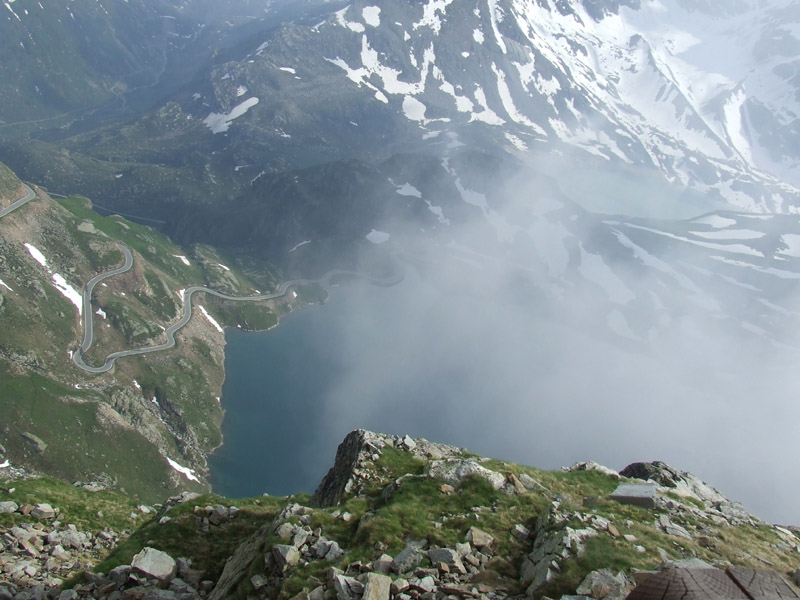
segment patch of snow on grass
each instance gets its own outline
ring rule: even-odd
[[[82,295],[78,292],[69,284],[66,281],[60,274],[52,274],[52,281],[57,290],[76,306],[79,315],[82,315],[83,304],[82,303]]]
[[[7,460],[0,464],[0,469],[10,468],[10,462]]]
[[[367,6],[362,9],[362,15],[364,20],[369,26],[374,27],[380,27],[380,15],[381,9],[376,6]]]
[[[365,29],[364,25],[360,23],[347,21],[345,17],[345,13],[349,10],[350,6],[348,6],[335,13],[338,24],[351,30],[357,33],[363,33]]]
[[[510,142],[519,150],[524,152],[528,150],[528,146],[521,139],[514,135],[507,132],[503,135],[505,135],[506,139]]]
[[[224,270],[226,271],[230,271],[230,268],[225,265],[221,264],[222,263],[217,263],[217,267],[218,266]]]
[[[475,29],[473,32],[473,38],[475,42],[479,44],[483,44],[485,40],[483,32],[479,29]]]
[[[190,266],[190,263],[187,257],[182,255],[172,255],[176,258],[177,258],[187,266]]]
[[[236,94],[237,97],[240,97],[244,95],[248,92],[248,88],[245,86],[240,85],[237,89]]]
[[[218,332],[225,333],[223,329],[219,324],[207,311],[204,306],[200,305],[198,307],[201,312],[205,317]]]
[[[9,291],[13,291],[13,289],[9,286],[1,279],[0,280],[0,286],[4,287]]]
[[[47,260],[41,251],[39,251],[36,247],[29,243],[25,243],[24,245],[30,254],[39,264],[45,268],[47,268]]]
[[[244,115],[251,108],[259,103],[258,97],[251,97],[233,108],[229,113],[212,113],[202,122],[215,134],[227,132],[232,121]]]
[[[390,239],[390,234],[373,229],[368,235],[367,233],[366,239],[372,243],[378,245],[382,244],[386,242]]]
[[[176,471],[182,474],[187,477],[190,481],[199,482],[199,480],[196,476],[194,470],[184,467],[175,461],[171,459],[167,458],[169,465]]]
[[[107,320],[107,314],[102,308],[98,308],[96,312],[94,313],[96,314],[105,320],[106,318]]]
[[[282,71],[295,75],[296,74],[296,70],[294,68],[288,67],[279,67],[279,70]]]

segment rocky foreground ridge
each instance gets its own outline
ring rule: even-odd
[[[472,455],[464,449],[428,441],[357,430],[348,435],[338,449],[335,463],[313,496],[263,497],[236,501],[187,493],[154,507],[133,506],[122,496],[117,506],[109,492],[95,492],[49,481],[39,488],[29,480],[23,485],[28,502],[21,505],[14,481],[0,482],[0,600],[42,598],[184,599],[285,598],[295,600],[439,600],[523,598],[625,598],[645,573],[677,566],[769,568],[796,582],[800,573],[800,529],[767,525],[697,477],[659,462],[632,464],[619,473],[590,461],[559,471],[545,471]],[[97,505],[101,496],[105,513],[114,512],[113,526]],[[58,498],[69,504],[67,509],[57,507]]]

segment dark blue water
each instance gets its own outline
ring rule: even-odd
[[[333,290],[326,304],[307,307],[282,318],[279,327],[267,332],[254,333],[231,329],[226,330],[226,379],[223,389],[222,399],[226,414],[223,423],[224,444],[209,459],[212,482],[215,492],[231,497],[243,497],[263,494],[284,495],[299,492],[312,492],[332,464],[338,444],[351,429],[383,423],[385,432],[392,430],[391,423],[360,418],[356,409],[347,414],[333,414],[325,402],[330,390],[335,389],[350,360],[342,350],[345,327],[344,319],[355,301],[378,307],[385,305],[393,289],[355,283]]]

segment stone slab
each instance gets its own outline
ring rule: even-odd
[[[610,497],[614,500],[622,504],[633,505],[648,508],[655,508],[656,504],[656,486],[653,484],[630,484],[626,483],[619,485]]]

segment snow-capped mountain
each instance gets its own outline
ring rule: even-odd
[[[320,269],[375,241],[390,239],[406,252],[423,239],[441,247],[464,249],[474,233],[490,258],[516,265],[556,302],[580,289],[603,304],[603,327],[632,340],[647,341],[665,309],[674,318],[687,306],[777,344],[791,343],[776,316],[793,314],[785,289],[795,280],[798,192],[800,85],[792,67],[800,55],[797,9],[789,1],[749,2],[486,0],[396,0],[380,3],[356,0],[350,4],[311,3],[316,10],[268,27],[249,24],[248,35],[230,35],[228,45],[196,70],[200,74],[147,114],[80,133],[67,130],[45,134],[70,151],[47,155],[45,145],[17,145],[3,157],[27,176],[103,198],[103,205],[158,221],[181,242],[208,242],[244,253],[257,253],[293,270]],[[674,220],[675,215],[712,213],[722,205],[730,211],[704,220]],[[662,218],[607,217],[595,212],[658,216]],[[238,5],[240,19],[256,6]],[[561,208],[542,209],[555,197]]]

